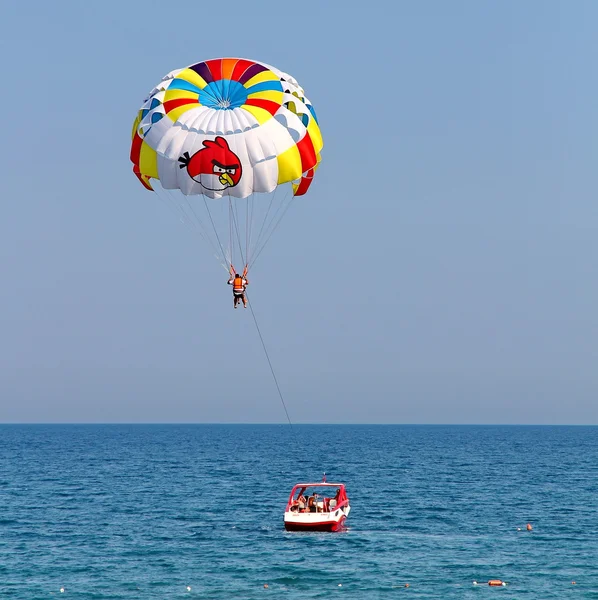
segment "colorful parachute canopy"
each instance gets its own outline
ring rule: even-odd
[[[158,180],[164,190],[180,190],[185,196],[200,195],[210,198],[232,197],[244,199],[257,192],[270,193],[280,184],[291,183],[294,196],[305,194],[310,185],[319,162],[323,143],[314,108],[295,79],[273,67],[259,62],[235,58],[220,58],[202,62],[171,72],[153,89],[139,111],[133,126],[131,156],[134,172],[146,188],[153,189],[152,180]]]

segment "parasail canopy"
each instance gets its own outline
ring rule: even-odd
[[[140,109],[134,122],[130,155],[134,172],[146,188],[158,192],[178,191],[184,198],[176,197],[175,206],[184,213],[184,218],[197,223],[221,259],[231,264],[236,246],[246,265],[250,262],[250,251],[255,258],[279,222],[267,219],[282,218],[288,206],[281,211],[281,196],[254,204],[255,194],[276,194],[278,186],[289,185],[284,200],[306,194],[320,161],[323,142],[314,108],[297,81],[291,76],[265,63],[237,58],[220,58],[197,63],[171,72],[152,90]],[[224,199],[226,208],[218,210],[210,201]],[[258,236],[253,224],[263,218]],[[199,216],[201,202],[205,203],[205,215]],[[219,226],[217,213],[225,214]]]

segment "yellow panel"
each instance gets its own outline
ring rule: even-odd
[[[274,80],[279,81],[279,77],[271,71],[267,70],[268,71],[263,71],[254,76],[243,84],[246,89],[256,84],[267,81],[272,81]]]
[[[302,170],[300,153],[296,145],[293,146],[281,154],[277,158],[279,171],[278,176],[278,184],[289,182],[299,179],[302,175]]]
[[[180,116],[187,111],[198,107],[198,104],[187,104],[176,108],[167,113],[167,117],[171,119],[175,123]]]
[[[310,116],[307,128],[308,133],[310,137],[316,153],[318,155],[323,146],[323,141],[321,133],[318,125],[314,118]]]
[[[150,177],[158,178],[157,155],[155,151],[148,144],[144,142],[141,147],[139,161],[139,169],[141,174]]]
[[[135,120],[134,121],[132,131],[132,139],[134,139],[137,132],[137,129],[141,121],[141,119],[142,111],[140,110]]]
[[[244,104],[241,108],[252,114],[257,120],[261,124],[263,124],[273,117],[267,110],[256,106],[254,106]]]
[[[183,79],[195,85],[201,89],[205,88],[207,85],[206,81],[199,75],[194,71],[190,69],[185,69],[179,73],[175,78]]]
[[[278,91],[262,91],[260,92],[256,92],[248,95],[247,98],[249,99],[253,98],[257,99],[270,100],[275,102],[280,105],[282,105],[283,93]]]
[[[184,90],[178,90],[166,90],[164,97],[164,102],[172,100],[186,98],[190,99],[194,99],[194,100],[198,98],[198,93]]]

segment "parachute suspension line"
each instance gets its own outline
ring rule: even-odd
[[[157,196],[162,204],[172,213],[175,218],[181,222],[194,234],[197,232],[197,227],[195,223],[193,223],[183,209],[170,198],[162,197],[161,193],[156,193]],[[199,231],[199,234],[203,237],[202,231]]]
[[[259,250],[260,242],[264,228],[268,218],[271,208],[277,192],[279,188],[275,188],[274,192],[271,196],[269,206],[261,225],[260,230],[258,234],[256,243],[254,248],[254,252],[257,252]]]
[[[284,206],[289,193],[289,189],[287,189],[286,193],[280,202],[277,202],[277,207],[275,212],[271,217],[264,230],[265,239],[261,242],[258,255],[262,253],[261,252],[270,238],[273,232],[272,229],[273,224],[276,222],[279,215],[281,211]]]
[[[239,252],[241,256],[243,262],[245,265],[245,259],[243,255],[242,245],[241,240],[239,233],[239,225],[241,222],[239,219],[238,201],[235,203],[233,203],[234,216],[234,221],[237,237],[239,248]]]
[[[229,195],[228,199],[229,201],[229,241],[230,263],[232,268],[234,261],[234,247],[233,224],[232,200],[232,199]]]
[[[226,256],[224,254],[220,255],[218,251],[205,228],[205,227],[187,196],[185,196],[185,200],[191,212],[194,216],[198,227],[198,231],[200,231],[204,237],[208,242],[214,251],[220,263],[226,268],[224,261],[226,260]],[[186,211],[182,210],[187,214]]]
[[[245,224],[245,245],[246,247],[245,254],[247,262],[249,262],[249,232],[250,228],[249,211],[249,203],[251,196],[245,200],[246,223]]]
[[[214,254],[220,263],[227,272],[229,271],[228,260],[225,249],[223,247],[218,236],[217,230],[214,228],[214,224],[212,221],[212,225],[216,235],[215,236],[218,244],[214,241],[214,237],[209,232],[204,214],[199,215],[193,203],[186,197],[187,204],[204,232],[206,237],[214,251]],[[212,217],[208,206],[206,202],[206,198],[202,194],[206,211],[211,222]],[[198,212],[202,213],[201,208]],[[197,206],[202,206],[198,204]]]
[[[284,409],[285,413],[293,434],[295,434],[292,422],[289,415],[283,395],[274,370],[260,329],[254,312],[252,304],[248,297],[246,292],[246,296],[260,340],[270,368],[276,387]]]
[[[253,258],[250,266],[253,266],[275,232],[282,221],[287,212],[291,205],[295,197],[293,194],[290,199],[279,218],[270,232],[267,236],[257,254]],[[288,191],[281,204],[281,206],[285,203],[288,197]],[[269,227],[273,224],[276,214],[270,223]]]
[[[160,193],[156,192],[156,194],[160,200],[168,209],[172,211],[176,218],[192,230],[192,231],[197,228],[196,225],[186,212],[184,210],[173,198],[168,192],[168,190],[162,190],[165,192],[164,196]]]
[[[285,202],[288,195],[288,189],[285,195],[282,200],[277,205],[276,211],[275,212],[272,216],[269,223],[266,228],[265,233],[266,234],[274,221],[275,221],[281,210],[284,205]]]
[[[159,186],[154,190],[157,196],[160,200],[173,214],[180,221],[193,233],[198,234],[212,250],[216,259],[225,270],[229,270],[225,264],[224,259],[220,254],[206,230],[204,225],[190,205],[190,208],[195,216],[194,220],[176,199],[172,191]]]
[[[225,252],[219,236],[218,233],[217,229],[215,225],[209,208],[207,202],[206,196],[202,193],[203,200],[213,228],[214,232],[222,253],[222,256],[226,258],[226,254]]]
[[[168,194],[165,198],[159,193],[156,192],[156,194],[162,204],[170,210],[176,218],[182,222],[185,225],[192,230],[194,229],[194,223],[191,222],[186,214],[179,205],[175,203]]]
[[[233,210],[232,215],[231,223],[234,223],[234,227],[236,232],[240,255],[244,265],[246,265],[245,258],[243,254],[243,251],[237,222],[234,211]]]
[[[248,247],[253,254],[253,247],[251,244],[253,231],[254,209],[255,194],[253,192],[250,198],[250,204],[251,208],[250,213],[250,219],[249,236]],[[248,262],[250,261],[249,252],[247,258]]]

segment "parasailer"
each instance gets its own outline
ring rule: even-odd
[[[236,310],[239,301],[243,301],[244,308],[247,308],[247,301],[245,293],[246,291],[246,287],[249,283],[246,278],[247,268],[247,264],[243,272],[243,276],[236,273],[234,268],[231,264],[230,271],[231,276],[227,283],[233,286],[233,305]]]
[[[307,193],[321,160],[322,138],[315,110],[296,80],[286,73],[264,63],[238,58],[220,58],[197,63],[171,72],[151,91],[138,113],[133,126],[131,154],[134,172],[146,189],[153,191],[211,246],[212,252],[226,270],[240,259],[246,266],[241,276],[232,269],[229,284],[233,286],[234,306],[241,300],[246,307],[247,274],[276,230],[294,198]]]

